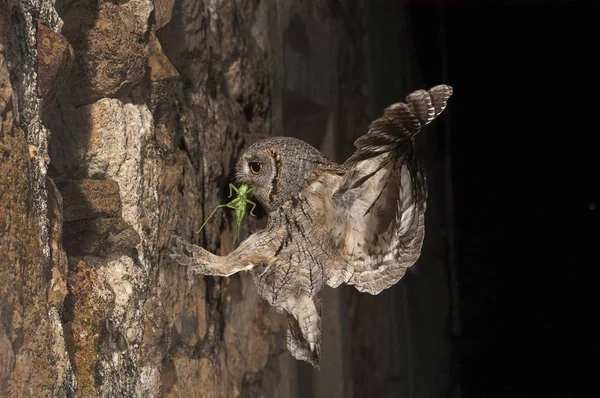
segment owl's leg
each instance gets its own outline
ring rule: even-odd
[[[176,246],[172,248],[170,255],[177,263],[188,267],[188,274],[199,273],[205,275],[222,276],[226,277],[234,274],[240,271],[249,270],[261,262],[264,256],[268,250],[259,244],[259,236],[256,234],[250,237],[240,245],[237,249],[225,256],[218,256],[213,254],[201,247],[190,243],[185,240],[179,235],[175,235],[174,239]],[[257,246],[264,249],[262,250],[257,250]]]
[[[286,342],[287,348],[294,358],[310,363],[313,366],[318,369],[319,367],[319,357],[317,353],[312,352],[302,334],[298,322],[295,317],[287,313],[288,323],[287,339]]]
[[[288,299],[286,305],[286,311],[294,317],[289,319],[288,341],[287,342],[288,348],[296,358],[304,360],[318,367],[320,352],[321,328],[320,305],[320,298],[314,299],[303,292],[300,296]]]

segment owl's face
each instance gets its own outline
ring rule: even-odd
[[[268,213],[274,211],[287,201],[293,198],[306,186],[312,177],[316,165],[322,157],[318,150],[303,141],[290,137],[273,137],[256,142],[245,151],[238,161],[236,168],[236,178],[239,184],[247,184],[253,187],[254,196]]]

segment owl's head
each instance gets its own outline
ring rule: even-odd
[[[236,170],[236,178],[238,183],[252,185],[254,195],[266,211],[270,213],[281,207],[285,202],[297,196],[300,191],[306,187],[314,175],[315,167],[324,161],[324,157],[320,154],[318,150],[307,143],[298,139],[290,137],[274,137],[258,141],[244,151],[237,163]]]

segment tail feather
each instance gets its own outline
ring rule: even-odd
[[[439,85],[430,89],[429,93],[432,99],[432,103],[435,110],[435,114],[434,118],[442,112],[446,108],[448,100],[453,93],[453,90],[451,86],[443,85]]]
[[[346,168],[353,171],[347,173],[336,195],[342,195],[349,190],[356,189],[390,162],[394,160],[394,168],[399,169],[403,164],[407,164],[413,177],[417,179],[414,184],[417,194],[425,192],[423,182],[419,175],[418,164],[413,152],[413,137],[426,125],[432,121],[445,109],[448,100],[453,92],[452,87],[445,85],[439,85],[427,90],[418,90],[408,95],[405,99],[406,103],[393,104],[385,110],[382,117],[373,121],[370,126],[368,133],[355,140],[356,151],[345,163]],[[370,168],[368,172],[357,166],[361,162],[376,158],[375,167]],[[419,200],[424,196],[419,194]]]
[[[346,161],[346,165],[352,165],[364,160],[380,155],[395,148],[398,149],[399,155],[410,147],[410,140],[426,125],[432,121],[445,109],[447,102],[453,91],[451,87],[446,85],[439,85],[428,90],[418,90],[408,95],[405,99],[406,103],[398,103],[386,108],[382,117],[372,122],[368,133],[356,140],[354,144],[357,149],[355,153]]]

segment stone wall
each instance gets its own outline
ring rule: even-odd
[[[295,363],[284,349],[284,321],[259,299],[248,277],[187,279],[186,272],[166,258],[169,230],[178,230],[216,252],[232,250],[228,213],[220,213],[201,235],[195,233],[210,209],[222,202],[235,160],[248,136],[273,134],[271,59],[268,45],[269,21],[265,5],[256,2],[132,0],[128,1],[4,1],[0,8],[0,113],[1,117],[0,202],[0,272],[3,282],[0,291],[0,396],[256,396],[258,391],[268,396],[292,396],[295,385]]]

